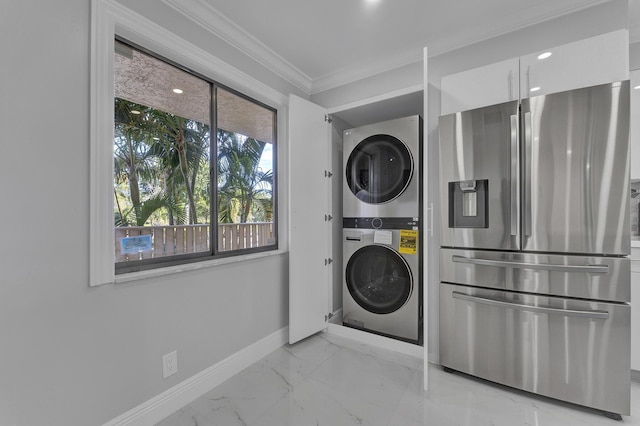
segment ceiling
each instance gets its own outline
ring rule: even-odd
[[[290,0],[162,0],[167,4],[200,24],[310,94],[315,93],[410,63],[421,60],[424,46],[429,46],[430,56],[602,3],[622,0],[434,0],[332,0],[312,1]],[[630,14],[636,22],[640,20],[640,0],[630,0]]]

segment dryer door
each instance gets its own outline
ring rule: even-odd
[[[364,309],[370,312],[378,314],[387,314],[397,311],[407,302],[411,295],[413,288],[413,278],[408,264],[399,253],[385,246],[379,245],[368,245],[359,249],[350,257],[345,269],[346,286],[354,301]]]
[[[414,164],[411,152],[402,141],[390,135],[378,134],[366,138],[357,145],[350,154],[346,166],[346,177],[347,185],[353,194],[362,201],[371,204],[379,204],[389,202],[402,194],[409,184],[413,175]]]

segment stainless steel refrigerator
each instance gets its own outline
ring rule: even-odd
[[[630,411],[630,304],[629,133],[629,81],[622,81],[451,114],[440,117],[440,178],[441,214],[440,291],[440,362],[444,367],[524,390],[597,409],[615,418]]]

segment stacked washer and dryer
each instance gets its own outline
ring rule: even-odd
[[[344,132],[343,239],[343,325],[417,344],[422,344],[422,236],[421,231],[422,195],[422,118],[416,115],[350,129]]]

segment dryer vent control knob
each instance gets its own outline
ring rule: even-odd
[[[378,229],[382,227],[383,223],[381,218],[373,218],[371,222],[371,226],[375,229]]]

